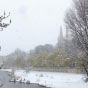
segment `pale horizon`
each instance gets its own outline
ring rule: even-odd
[[[0,2],[0,12],[2,16],[5,10],[8,16],[9,11],[11,14],[10,19],[12,20],[12,24],[3,31],[0,31],[0,44],[2,48],[2,50],[0,52],[0,56],[3,55],[7,55],[14,51],[17,47],[18,48],[26,52],[28,52],[32,49],[39,45],[50,44],[54,45],[58,42],[57,41],[59,34],[59,30],[60,26],[64,26],[63,23],[63,21],[64,15],[66,11],[69,7],[71,2],[71,0],[18,0],[4,0]]]

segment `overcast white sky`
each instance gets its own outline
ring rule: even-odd
[[[67,8],[70,6],[71,0],[2,0],[0,3],[0,15],[2,15],[4,10],[5,11],[6,11],[8,15],[8,12],[11,12],[11,16],[10,17],[12,20],[12,24],[6,29],[2,32],[0,32],[0,44],[2,47],[2,52],[1,50],[0,55],[6,55],[12,52],[17,48],[19,48],[25,51],[29,51],[29,50],[34,48],[35,46],[43,44],[51,44],[55,45],[57,41],[57,39],[59,35],[59,26],[62,25],[63,25],[63,20],[64,14]]]

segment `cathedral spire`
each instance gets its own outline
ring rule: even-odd
[[[61,51],[64,47],[64,39],[62,27],[60,27],[59,34],[58,42],[57,45],[58,49],[61,49]]]
[[[68,40],[68,29],[66,29],[66,37]]]
[[[60,31],[59,38],[62,39],[63,39],[63,36],[62,27],[60,27]]]

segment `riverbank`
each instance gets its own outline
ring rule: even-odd
[[[83,81],[84,75],[80,74],[75,74],[67,73],[53,72],[45,72],[31,71],[27,72],[24,70],[17,70],[14,72],[15,78],[16,76],[16,81],[20,82],[20,80],[23,84],[24,83],[28,82],[37,84],[42,85],[47,87],[58,88],[87,88],[88,87],[88,83],[86,83]],[[9,70],[8,70],[9,72],[11,71]],[[7,71],[6,69],[5,71]]]
[[[10,69],[2,69],[4,70],[0,70],[0,88],[47,88],[48,87],[43,87],[40,85],[33,83],[32,83],[28,85],[24,83],[14,82],[16,83],[12,82],[9,82],[10,79],[11,81],[11,76],[7,74],[12,71],[8,70]],[[8,71],[9,71],[9,72],[8,73]],[[3,87],[1,87],[1,86],[2,86]]]

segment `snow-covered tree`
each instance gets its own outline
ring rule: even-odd
[[[84,52],[88,57],[88,0],[74,0],[73,3],[73,7],[68,10],[66,14],[65,19],[66,27],[71,30],[74,42],[78,45],[76,46],[81,49],[83,53]],[[88,72],[87,69],[85,65],[86,61],[88,64],[88,59],[86,59],[82,57],[80,57],[78,56],[80,61],[84,68],[88,76]]]

